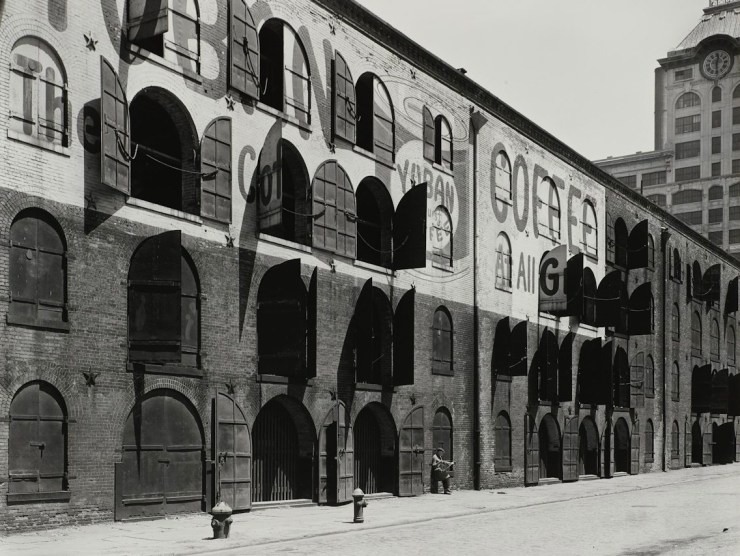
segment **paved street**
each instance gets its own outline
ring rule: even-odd
[[[350,506],[271,509],[236,516],[232,538],[225,541],[209,541],[208,517],[200,515],[148,522],[107,524],[12,536],[0,539],[0,553],[17,555],[46,554],[313,554],[343,551],[352,554],[416,554],[438,551],[450,554],[701,554],[739,554],[740,550],[740,465],[736,464],[570,484],[476,492],[456,491],[453,496],[427,495],[413,499],[372,500],[366,511],[366,524],[351,524],[352,510]]]

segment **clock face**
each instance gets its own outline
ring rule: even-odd
[[[709,53],[704,59],[702,66],[702,73],[709,79],[719,79],[726,75],[732,67],[733,62],[733,58],[726,50],[716,50]]]

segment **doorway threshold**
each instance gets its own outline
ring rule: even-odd
[[[579,475],[578,480],[580,481],[584,481],[597,480],[601,478],[597,475],[587,474],[585,475]]]
[[[559,484],[562,482],[560,479],[552,477],[548,477],[546,478],[540,478],[538,484],[543,486],[546,485]]]
[[[252,505],[252,510],[258,510],[278,508],[316,506],[317,504],[310,499],[294,499],[290,500],[273,501],[253,502]]]
[[[363,497],[368,500],[376,500],[395,497],[394,493],[388,492],[381,492],[377,493],[367,494]]]

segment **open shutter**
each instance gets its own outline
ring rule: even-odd
[[[260,51],[259,38],[254,20],[245,0],[230,0],[230,37],[229,60],[229,83],[231,87],[255,99],[259,99],[260,85]]]
[[[101,158],[101,183],[128,195],[130,194],[130,130],[128,106],[124,90],[113,67],[105,58],[101,56]]]
[[[622,281],[620,270],[615,270],[606,275],[602,280],[597,289],[596,310],[596,324],[599,326],[617,326],[620,322],[623,303],[623,297],[624,285]]]
[[[635,269],[644,268],[648,266],[649,260],[648,220],[643,220],[634,226],[629,235],[628,242],[628,246],[627,269]]]
[[[336,502],[339,504],[351,501],[354,488],[354,462],[353,433],[349,416],[343,403],[341,401],[336,404],[336,429],[337,437],[336,441],[337,451],[337,489]]]
[[[168,0],[128,0],[128,40],[133,43],[161,35],[168,31],[169,27],[168,8]]]
[[[181,232],[177,230],[153,236],[142,243],[134,256],[129,273],[129,357],[131,361],[144,362],[179,362],[181,358]]]
[[[335,433],[338,436],[336,429],[336,405],[327,414],[322,424],[319,432],[318,451],[318,504],[327,504],[330,500],[330,496],[333,500],[333,490],[338,486],[333,484],[332,478],[337,476],[331,472],[329,468],[337,464],[336,455]]]
[[[217,471],[214,475],[217,484],[216,492],[220,494],[220,500],[225,501],[234,511],[250,509],[252,497],[251,490],[251,437],[246,419],[241,409],[232,397],[219,392],[213,399],[215,416],[213,423],[215,428],[213,437],[214,447],[214,459],[217,464]]]
[[[353,144],[356,142],[356,126],[357,108],[356,95],[353,77],[345,60],[337,50],[333,64],[333,125],[335,138],[339,137]]]
[[[601,363],[597,383],[595,389],[597,393],[597,404],[602,405],[607,405],[611,403],[612,399],[612,386],[613,364],[612,345],[611,341],[604,344],[601,348]]]
[[[728,286],[726,297],[725,314],[734,313],[738,311],[738,286],[739,280],[737,276],[729,281]]]
[[[687,296],[686,298],[687,302],[692,300],[692,295],[699,292],[692,292],[692,285],[694,281],[692,278],[692,267],[688,262],[686,265],[686,290]]]
[[[365,283],[361,291],[355,307],[354,317],[355,337],[355,383],[368,382],[373,373],[373,303],[372,299],[373,293],[373,282],[371,277]]]
[[[614,423],[610,420],[608,424],[607,430],[608,434],[608,460],[609,464],[608,469],[609,477],[613,477],[616,471],[615,452],[615,444]]]
[[[625,350],[617,346],[614,359],[613,374],[613,380],[615,381],[614,394],[614,405],[620,407],[629,407],[630,401],[630,385],[631,387],[629,362]]]
[[[691,426],[689,422],[689,418],[686,416],[684,427],[684,467],[691,467],[692,461],[692,439]]]
[[[373,77],[373,153],[381,160],[388,163],[392,163],[395,155],[395,129],[393,109],[390,97],[385,86],[377,77]]]
[[[580,253],[568,259],[565,276],[565,289],[567,297],[567,303],[566,310],[564,314],[568,315],[581,317],[583,312],[584,298],[583,280],[584,278],[584,255]]]
[[[653,334],[654,330],[653,321],[653,300],[651,283],[647,282],[637,287],[629,298],[628,329],[628,335],[644,335]]]
[[[562,456],[563,467],[562,474],[564,483],[565,482],[578,480],[578,472],[579,444],[580,440],[579,436],[578,417],[574,416],[566,419],[563,435]]]
[[[231,118],[221,117],[210,123],[204,133],[201,143],[201,215],[225,222],[231,222],[231,185],[232,135]]]
[[[393,217],[393,248],[394,252],[393,265],[394,270],[416,268],[424,268],[426,264],[427,210],[427,182],[412,187],[402,198]]]
[[[535,421],[528,412],[525,416],[525,485],[529,486],[538,484],[539,480],[539,468],[540,464],[539,449],[539,440],[537,426]]]
[[[711,423],[707,425],[707,430],[703,433],[702,438],[702,465],[711,465],[713,460],[713,440],[712,427]]]
[[[721,414],[729,414],[729,369],[723,369],[716,372],[713,377],[712,384],[712,413]]]
[[[582,289],[583,304],[582,311],[579,315],[582,323],[595,326],[596,322],[596,309],[597,287],[595,278],[593,272],[590,268],[586,267],[583,270]]]
[[[579,360],[577,382],[577,398],[579,403],[594,404],[598,403],[598,395],[597,386],[599,382],[599,376],[601,349],[601,338],[593,338],[595,339],[585,341],[582,345]]]
[[[282,85],[284,98],[283,104],[285,113],[296,118],[301,123],[306,125],[310,122],[311,99],[311,91],[309,69],[303,47],[297,36],[287,25],[283,31],[283,81]]]
[[[411,289],[402,296],[397,306],[394,316],[393,333],[393,376],[395,385],[414,385],[414,358],[415,348],[414,341],[415,319],[415,289]]]
[[[527,348],[528,321],[522,321],[513,327],[510,336],[510,342],[508,362],[509,376],[527,376],[528,371]]]
[[[425,106],[422,111],[423,113],[423,155],[425,159],[431,162],[435,162],[435,122],[429,109]]]
[[[308,378],[316,378],[317,370],[318,325],[318,268],[315,268],[310,281],[307,303],[307,328],[306,339],[307,345],[306,349],[307,365],[306,373]]]
[[[406,417],[399,432],[399,484],[399,496],[415,496],[423,494],[423,478],[425,465],[424,456],[424,412],[423,407],[415,407]]]
[[[540,340],[538,353],[539,367],[539,399],[546,401],[557,401],[558,377],[559,352],[556,338],[550,330],[545,329]]]
[[[282,226],[282,139],[273,137],[269,137],[262,149],[259,159],[258,211],[259,219],[259,228],[261,232],[272,230],[281,230]]]
[[[729,391],[728,414],[734,416],[740,416],[740,374],[736,374],[729,377]]]
[[[633,423],[630,446],[631,451],[630,468],[630,474],[634,475],[639,474],[640,462],[640,449],[641,439],[639,425],[639,420]]]
[[[510,321],[508,317],[503,317],[497,322],[493,344],[492,369],[496,376],[508,376],[510,368],[510,360],[509,355],[512,342],[511,341]],[[492,387],[495,387],[495,376],[492,381]]]
[[[715,264],[708,268],[704,273],[702,277],[701,284],[702,286],[701,299],[710,304],[716,304],[718,307],[720,298],[721,264]]]
[[[558,358],[558,401],[570,401],[573,399],[572,390],[572,356],[574,335],[570,333],[565,336],[560,346]]]

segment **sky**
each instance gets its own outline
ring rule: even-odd
[[[653,150],[654,74],[658,59],[667,56],[698,23],[710,0],[454,0],[445,2],[424,0],[356,0],[421,45],[455,67],[464,67],[469,77],[587,158],[595,159]]]

